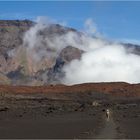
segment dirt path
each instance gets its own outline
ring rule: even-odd
[[[117,138],[117,133],[116,126],[114,122],[112,117],[108,118],[110,119],[106,118],[105,121],[105,123],[104,128],[102,128],[100,133],[98,134],[96,138],[99,139],[97,138],[101,138],[110,139]]]
[[[110,120],[106,120],[105,125],[105,126],[101,131],[97,137],[98,138],[103,138],[107,139],[110,138],[108,139],[116,138],[117,134],[115,124],[111,118]]]

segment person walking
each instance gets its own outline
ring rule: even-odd
[[[108,109],[106,109],[106,116],[109,121],[110,115],[110,110]]]

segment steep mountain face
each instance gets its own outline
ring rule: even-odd
[[[17,68],[17,64],[15,60],[9,56],[12,56],[8,53],[13,49],[18,48],[22,43],[22,39],[24,34],[33,24],[33,22],[26,20],[22,21],[14,20],[1,20],[0,23],[0,72],[6,74],[6,73],[16,69]]]
[[[80,38],[81,35],[82,34],[74,29],[61,26],[57,24],[52,24],[48,26],[44,26],[43,28],[38,27],[36,33],[32,28],[37,24],[33,22],[28,20],[0,20],[0,84],[24,85],[39,85],[61,83],[60,78],[62,78],[65,74],[62,69],[65,65],[69,63],[75,59],[79,59],[84,52],[83,50],[78,49],[75,45],[68,42],[64,44],[65,40],[64,35],[68,33],[75,33],[74,39]],[[123,44],[127,48],[128,52],[133,53],[140,55],[140,46],[131,44]],[[70,40],[71,42],[71,38],[67,38]],[[63,42],[62,44],[59,42]]]
[[[56,60],[56,62],[54,66],[50,69],[49,70],[47,76],[48,74],[48,81],[51,83],[59,83],[62,81],[58,80],[63,77],[65,75],[62,69],[64,65],[68,64],[69,63],[73,60],[76,59],[80,59],[82,54],[85,51],[83,51],[71,46],[67,46],[66,48],[62,49],[62,50]]]
[[[49,44],[51,39],[55,36],[60,36],[67,33],[68,32],[78,32],[72,28],[68,28],[61,26],[57,24],[53,24],[49,26],[37,31],[38,38],[41,40],[41,44],[35,44],[35,46],[30,52],[30,48],[26,49],[26,46],[23,46],[25,33],[32,27],[35,26],[35,23],[31,21],[27,20],[20,21],[18,20],[1,20],[0,23],[0,74],[1,72],[0,79],[0,84],[4,84],[25,85],[38,85],[47,84],[53,82],[54,80],[58,81],[58,79],[56,75],[61,75],[60,69],[61,69],[64,64],[69,62],[74,59],[79,59],[81,55],[82,51],[78,49],[71,46],[66,47],[66,48],[59,51],[57,55],[56,54],[54,55],[55,51],[54,48],[52,49]],[[39,54],[41,56],[38,61],[34,62],[32,59],[34,58],[33,53]],[[44,53],[49,52],[47,55]],[[8,82],[3,82],[3,81],[7,81]]]
[[[28,20],[19,21],[17,20],[4,20],[6,21],[0,20],[0,50],[1,52],[5,52],[5,54],[7,50],[12,49],[16,47],[17,47],[22,44],[22,41],[23,35],[25,32],[26,31],[33,25],[33,22],[32,22]]]

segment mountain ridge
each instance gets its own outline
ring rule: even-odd
[[[63,35],[69,32],[71,33],[75,33],[76,35],[80,37],[82,33],[72,28],[62,26],[58,24],[51,24],[40,30],[38,30],[36,34],[41,38],[42,44],[40,44],[44,46],[38,46],[27,56],[27,52],[28,54],[29,50],[26,50],[26,46],[24,47],[22,46],[24,42],[25,33],[29,31],[33,27],[38,23],[28,20],[0,20],[0,71],[1,75],[0,82],[2,84],[22,85],[44,85],[54,83],[52,84],[57,83],[58,84],[62,82],[58,79],[63,78],[64,74],[62,70],[64,65],[68,64],[69,63],[74,59],[80,59],[84,51],[81,49],[75,47],[77,46],[73,46],[68,44],[58,52],[56,56],[54,57],[49,56],[50,54],[54,55],[55,51],[55,48],[51,48],[49,41],[54,38],[52,37],[58,36],[62,36],[61,40],[62,38],[63,40]],[[131,44],[126,44],[124,43],[122,44],[128,48],[128,52],[133,53],[137,55],[140,55],[140,47],[139,45]],[[35,63],[31,61],[33,61],[30,56],[31,54],[32,56],[33,51],[42,55],[40,59]],[[50,52],[47,54],[43,54],[42,56],[43,51]],[[8,82],[6,82],[2,83],[3,79]],[[43,39],[48,39],[45,43]]]

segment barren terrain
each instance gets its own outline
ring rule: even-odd
[[[70,86],[60,85],[53,85],[36,87],[22,86],[0,86],[0,138],[140,138],[139,129],[140,131],[140,104],[139,100],[140,94],[140,88],[139,84],[134,85],[120,82],[121,83],[93,83],[77,85]],[[107,108],[110,108],[111,115],[108,121],[105,114]]]

